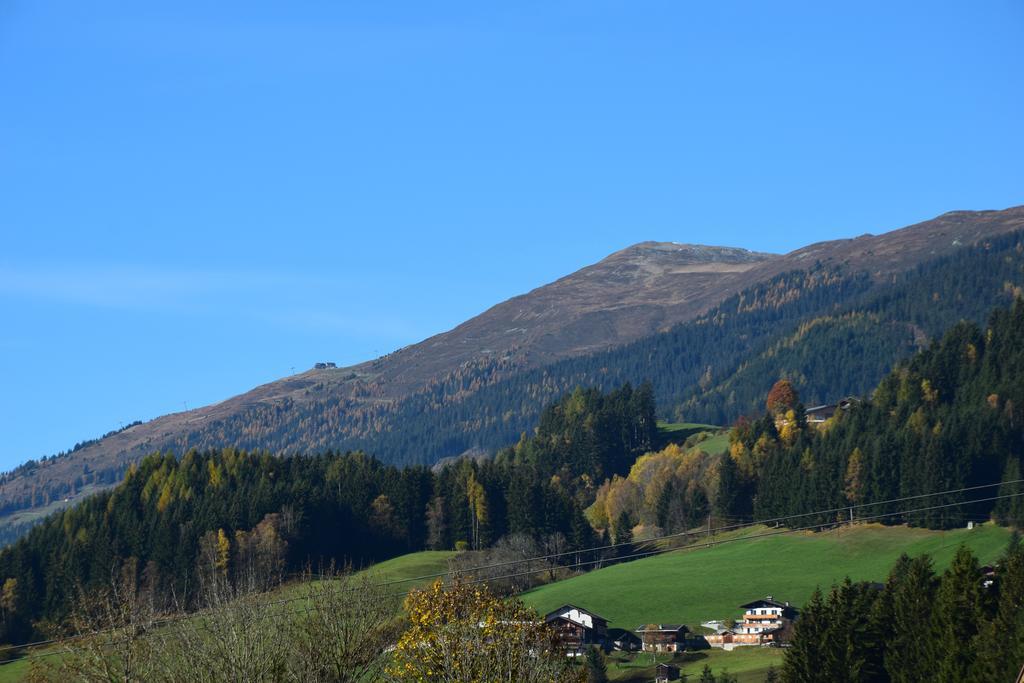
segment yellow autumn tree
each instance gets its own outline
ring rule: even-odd
[[[855,448],[849,457],[845,477],[845,486],[844,493],[848,501],[852,503],[858,503],[862,501],[865,486],[864,481],[863,460],[863,456],[859,448]]]
[[[480,548],[481,527],[487,523],[488,512],[487,507],[486,492],[482,484],[476,479],[475,475],[471,470],[467,484],[467,495],[472,524],[472,545],[475,550]]]
[[[487,683],[505,681],[528,683],[581,682],[585,680],[584,672],[573,665],[558,648],[553,632],[536,613],[515,599],[503,600],[496,597],[483,585],[456,584],[448,586],[437,580],[430,588],[411,592],[405,602],[410,626],[398,641],[387,674],[391,681],[426,683]]]
[[[230,561],[231,545],[230,539],[224,529],[218,529],[217,536],[217,544],[216,548],[217,552],[215,566],[218,572],[222,575],[226,575]]]

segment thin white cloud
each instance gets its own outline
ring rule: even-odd
[[[114,265],[85,267],[68,265],[28,267],[0,265],[0,297],[26,301],[38,301],[131,312],[229,316],[296,332],[343,336],[360,339],[379,339],[403,343],[419,338],[421,331],[410,321],[375,310],[372,303],[363,300],[353,307],[352,297],[360,298],[359,292],[346,283],[315,275],[257,270],[174,269],[165,267]],[[302,300],[312,305],[295,305]]]
[[[160,309],[207,301],[211,295],[245,292],[257,292],[280,284],[282,278],[253,272],[176,269],[161,267],[112,265],[86,268],[75,266],[14,267],[0,265],[0,294],[17,297],[42,299],[105,308]]]

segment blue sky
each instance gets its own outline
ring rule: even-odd
[[[346,2],[88,3],[6,0],[0,11],[0,468],[63,449],[127,422],[212,402],[321,361],[354,363],[437,333],[505,298],[543,284],[639,240],[658,239],[787,251],[811,241],[884,231],[954,209],[1002,208],[1024,202],[1024,5],[1018,2],[540,2],[498,3]]]

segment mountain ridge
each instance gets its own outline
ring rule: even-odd
[[[169,449],[179,452],[193,446],[229,445],[233,433],[224,425],[246,419],[292,423],[303,418],[289,416],[297,406],[328,406],[333,413],[315,440],[301,434],[301,425],[288,427],[292,436],[264,446],[273,451],[304,449],[312,451],[344,447],[356,435],[372,448],[372,434],[396,428],[389,411],[411,397],[445,382],[456,387],[444,396],[457,403],[460,395],[471,395],[484,383],[567,358],[591,354],[655,334],[695,318],[745,288],[787,272],[824,266],[866,273],[877,281],[912,268],[923,261],[1024,227],[1024,206],[998,211],[955,211],[891,232],[814,243],[780,256],[735,248],[647,241],[631,245],[571,274],[496,305],[456,327],[385,356],[349,367],[314,369],[268,383],[209,406],[166,415],[106,437],[67,456],[13,471],[0,479],[0,512],[39,507],[65,497],[72,502],[88,484],[108,485],[118,479],[129,464],[150,451]],[[473,416],[461,416],[459,424],[472,429]],[[438,453],[436,458],[457,455],[459,451]],[[331,432],[330,421],[342,420]],[[258,429],[252,438],[258,448]]]

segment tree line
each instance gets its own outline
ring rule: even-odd
[[[46,624],[63,620],[83,590],[109,584],[111,575],[127,572],[147,595],[175,595],[184,609],[197,601],[205,569],[213,567],[234,585],[243,579],[270,586],[285,574],[332,561],[360,566],[410,551],[432,548],[482,549],[509,535],[520,535],[539,545],[571,549],[593,547],[599,538],[583,515],[601,478],[623,473],[639,455],[651,449],[656,437],[655,408],[650,386],[626,386],[608,393],[579,389],[546,408],[535,433],[484,462],[464,458],[436,471],[420,466],[396,468],[359,452],[280,457],[231,449],[191,451],[181,458],[157,453],[130,467],[123,482],[112,490],[90,497],[76,507],[54,514],[18,542],[0,551],[0,580],[3,584],[2,642],[24,641],[40,635]]]
[[[842,582],[826,595],[816,591],[796,622],[791,648],[787,652],[781,678],[788,683],[811,683],[825,680],[837,683],[915,683],[920,680],[941,683],[984,683],[1015,680],[1024,657],[1024,622],[1019,615],[1024,599],[1024,552],[1016,536],[1006,554],[995,568],[981,566],[969,549],[960,548],[948,570],[937,576],[929,556],[899,558],[884,584]]]
[[[535,425],[544,406],[580,385],[608,391],[629,382],[636,385],[649,378],[663,419],[725,424],[759,409],[766,387],[781,375],[791,380],[809,406],[871,390],[881,375],[962,319],[981,322],[994,306],[1006,304],[1024,288],[1024,242],[1020,231],[994,238],[881,280],[836,264],[810,264],[807,269],[784,273],[736,294],[697,319],[624,346],[527,370],[515,352],[479,359],[433,381],[420,391],[397,401],[363,401],[380,390],[370,379],[348,378],[340,390],[319,382],[307,388],[303,401],[285,400],[273,406],[257,406],[224,419],[213,420],[162,446],[180,455],[192,448],[216,448],[228,443],[239,449],[291,453],[363,450],[392,465],[433,464],[446,457],[469,451],[495,452]],[[103,485],[122,479],[126,463],[111,463],[92,472],[52,468],[49,462],[34,462],[12,476],[4,489],[4,511],[33,507],[64,498],[93,483]],[[128,460],[146,455],[142,448],[125,456]],[[16,537],[21,530],[12,530],[0,540]]]
[[[942,338],[883,378],[869,398],[852,402],[821,428],[809,428],[791,387],[791,398],[754,421],[741,420],[732,431],[729,457],[722,460],[716,504],[722,515],[773,518],[857,505],[856,516],[886,515],[913,507],[932,507],[969,498],[989,498],[1022,490],[1010,483],[1020,478],[1024,438],[1024,300],[1019,299],[1009,308],[995,309],[984,329],[968,321],[956,325]],[[1005,498],[885,517],[881,521],[941,528],[961,526],[966,520],[994,516],[1000,522],[1017,526],[1024,524],[1024,507],[1019,498]],[[1008,483],[1000,489],[988,489],[965,496],[960,494],[866,507],[862,504],[997,483],[1002,480]],[[841,518],[843,513],[801,518],[807,524],[827,522]]]
[[[879,281],[868,273],[833,264],[812,263],[805,269],[783,273],[730,297],[701,316],[665,331],[609,350],[562,360],[537,368],[524,369],[513,354],[472,362],[436,380],[419,392],[395,402],[362,403],[325,395],[305,403],[255,409],[188,436],[184,443],[232,443],[285,449],[301,444],[365,449],[396,464],[432,463],[445,456],[473,449],[494,452],[534,425],[544,405],[580,385],[606,390],[650,380],[663,419],[725,424],[759,409],[767,386],[780,376],[789,377],[809,405],[870,391],[885,372],[963,319],[982,323],[994,306],[1007,305],[1024,288],[1024,237],[1018,231],[986,241]],[[368,384],[363,390],[371,396],[375,388]]]

